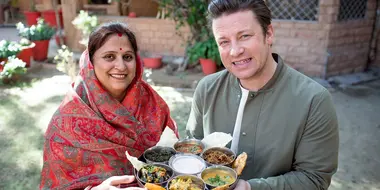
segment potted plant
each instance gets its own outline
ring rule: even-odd
[[[26,63],[19,59],[14,56],[13,56],[9,58],[5,65],[3,70],[0,74],[0,76],[2,80],[3,83],[8,84],[13,81],[14,82],[19,80],[22,75],[26,73],[26,69],[25,67]]]
[[[49,44],[50,39],[54,36],[55,32],[55,29],[50,26],[46,24],[42,18],[39,18],[38,21],[37,25],[33,25],[30,27],[25,27],[21,22],[17,23],[17,29],[19,30],[19,34],[20,36],[29,40],[35,43],[35,47],[33,49],[33,54],[34,60],[39,61],[43,61],[47,59]]]
[[[96,16],[90,16],[87,11],[85,11],[81,10],[77,17],[72,21],[72,23],[75,27],[77,29],[81,31],[82,35],[82,39],[79,43],[87,47],[88,41],[89,36],[92,31],[99,25],[98,20]]]
[[[213,38],[209,37],[207,40],[203,41],[196,42],[192,47],[188,48],[187,55],[188,53],[190,63],[197,63],[199,59],[199,61],[201,65],[203,73],[207,75],[210,74],[215,73],[217,70],[217,66],[221,66],[221,62],[219,54],[217,45]]]
[[[150,55],[149,55],[143,58],[143,63],[144,67],[153,69],[157,69],[161,67],[162,65],[162,56],[160,55],[152,54]]]
[[[26,20],[28,26],[36,25],[37,24],[37,20],[41,15],[41,13],[36,10],[36,8],[34,0],[31,0],[30,3],[30,10],[28,11],[24,11],[24,13]]]
[[[1,40],[0,43],[0,62],[6,62],[9,57],[17,55],[21,50],[20,46],[17,42],[5,40]],[[4,68],[2,67],[4,66],[0,65],[0,71]]]
[[[22,38],[19,43],[21,48],[21,53],[20,51],[18,55],[17,53],[17,57],[26,63],[26,67],[30,67],[31,59],[33,56],[33,48],[35,47],[35,43],[34,43],[29,40],[25,38]]]
[[[42,12],[42,16],[43,18],[46,22],[47,23],[51,26],[53,27],[57,27],[58,23],[57,25],[56,14],[54,10],[45,10]],[[59,9],[58,11],[59,19],[60,19],[59,21],[62,29],[64,28],[63,19],[62,9]]]

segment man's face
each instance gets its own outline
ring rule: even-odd
[[[241,80],[248,80],[258,77],[268,61],[269,56],[271,56],[271,51],[270,46],[273,41],[273,29],[271,25],[269,25],[265,37],[261,26],[251,10],[237,12],[229,15],[223,15],[220,17],[213,20],[212,29],[219,48],[221,59],[225,68]]]

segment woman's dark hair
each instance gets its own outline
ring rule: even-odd
[[[101,25],[89,35],[88,48],[90,60],[93,61],[92,59],[94,54],[105,42],[110,35],[115,34],[122,34],[126,35],[131,44],[136,57],[138,49],[136,38],[133,32],[128,28],[127,24],[118,22],[109,22],[111,23],[106,23]]]
[[[265,38],[268,27],[271,23],[271,12],[266,4],[264,0],[211,0],[211,1],[208,6],[208,17],[211,24],[212,20],[221,17],[219,16],[227,15],[241,11],[251,10],[257,17],[257,19],[263,31]]]

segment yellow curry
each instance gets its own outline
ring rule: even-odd
[[[206,183],[215,187],[225,185],[229,185],[235,182],[236,179],[232,175],[227,172],[219,170],[214,170],[216,171],[211,171],[206,174],[202,177],[203,179]]]

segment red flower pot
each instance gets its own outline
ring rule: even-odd
[[[49,45],[49,41],[51,40],[42,40],[40,41],[32,41],[35,43],[35,47],[33,49],[33,56],[34,60],[39,61],[43,61],[47,59]]]
[[[41,13],[39,12],[35,12],[25,11],[24,13],[26,20],[28,26],[36,25],[37,23],[37,17],[38,19],[41,15]]]
[[[134,12],[130,12],[128,16],[128,17],[135,18],[137,17],[137,14]]]
[[[42,12],[42,16],[46,22],[48,24],[53,27],[57,27],[58,24],[57,23],[55,12],[54,10],[47,10]],[[58,12],[60,20],[61,27],[64,28],[63,21],[63,19],[62,10],[59,10]]]
[[[30,67],[31,59],[33,55],[33,50],[35,46],[35,43],[32,43],[30,46],[26,47],[25,46],[17,56],[20,59],[26,63],[26,67]]]
[[[156,69],[161,67],[162,65],[162,57],[150,57],[148,58],[143,58],[143,61],[144,67],[149,68]]]
[[[217,70],[216,64],[212,59],[208,59],[200,58],[199,60],[202,67],[202,70],[205,75],[211,74],[216,72]]]

